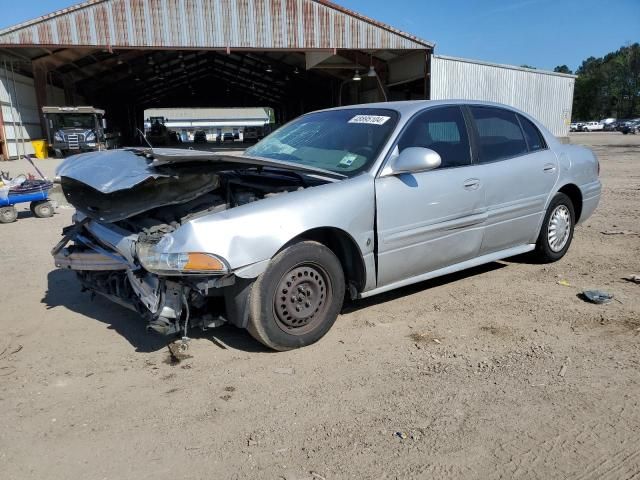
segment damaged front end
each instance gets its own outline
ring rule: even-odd
[[[210,254],[199,253],[167,254],[156,254],[154,249],[163,233],[169,233],[171,227],[147,230],[139,233],[129,232],[114,224],[104,225],[78,213],[74,217],[74,225],[63,230],[64,238],[52,251],[57,268],[75,270],[84,290],[100,295],[141,315],[148,323],[148,328],[165,335],[181,333],[185,337],[189,328],[198,327],[205,329],[219,326],[227,321],[227,312],[232,312],[234,323],[242,325],[242,314],[237,311],[239,305],[245,304],[248,281],[234,276],[222,260]]]
[[[226,259],[212,251],[175,251],[175,235],[193,236],[193,221],[218,214],[242,205],[313,186],[296,171],[264,170],[270,166],[249,159],[219,158],[211,159],[211,155],[184,151],[161,156],[155,152],[121,150],[81,155],[69,159],[59,170],[63,192],[70,203],[77,208],[73,224],[63,230],[63,238],[52,250],[56,267],[75,271],[84,289],[108,299],[138,313],[147,320],[149,329],[165,335],[180,334],[186,338],[189,327],[212,328],[227,322],[245,328],[247,321],[247,300],[253,279],[238,276]],[[315,185],[328,182],[317,177]],[[208,245],[202,238],[198,245]]]

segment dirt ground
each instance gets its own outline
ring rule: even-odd
[[[242,331],[225,327],[202,334],[192,341],[189,359],[171,365],[164,338],[145,333],[143,322],[123,308],[81,292],[72,272],[54,270],[49,252],[73,213],[66,208],[50,219],[36,219],[25,209],[16,223],[0,226],[0,326],[0,476],[4,479],[304,479],[507,478],[628,479],[640,477],[640,286],[621,279],[628,274],[640,274],[640,235],[602,235],[609,230],[640,232],[640,136],[596,133],[572,135],[572,142],[591,145],[600,157],[604,187],[601,205],[593,217],[577,229],[568,255],[557,264],[537,265],[518,258],[492,264],[348,305],[329,334],[315,346],[285,353],[269,353]],[[600,288],[614,293],[616,300],[607,305],[587,304],[576,296],[584,288]]]

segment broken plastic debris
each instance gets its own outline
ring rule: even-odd
[[[566,280],[560,280],[556,282],[558,283],[557,284],[562,286],[571,287],[572,285]]]
[[[633,283],[640,284],[640,275],[636,274],[632,275],[625,277],[623,279]]]
[[[614,295],[607,292],[602,291],[598,290],[584,290],[581,295],[583,299],[592,303],[598,304],[602,304],[609,303],[614,297]]]

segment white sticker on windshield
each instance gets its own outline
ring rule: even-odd
[[[354,161],[356,160],[357,156],[358,155],[349,153],[343,157],[339,163],[339,166],[346,167],[347,167],[351,166]]]
[[[348,121],[348,123],[363,124],[382,125],[388,121],[391,117],[387,116],[367,115],[356,115]]]

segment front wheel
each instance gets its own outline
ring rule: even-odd
[[[11,223],[16,221],[18,215],[17,211],[14,206],[6,206],[0,208],[0,223]]]
[[[334,323],[341,309],[345,292],[344,274],[339,260],[332,251],[325,246],[315,241],[302,241],[284,249],[272,259],[267,268],[258,278],[254,284],[250,294],[249,319],[248,330],[253,337],[268,347],[280,351],[284,351],[309,345],[316,342],[326,334]]]
[[[575,215],[574,207],[570,198],[564,193],[558,192],[553,198],[547,210],[536,245],[536,253],[539,260],[543,262],[554,262],[562,258],[566,253],[571,243],[574,231]]]

